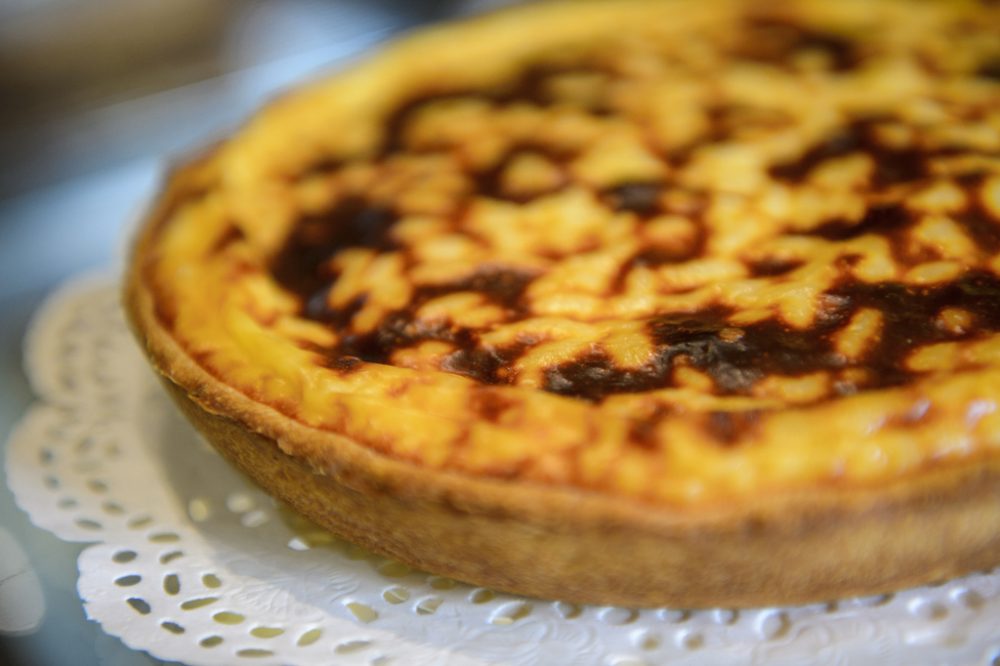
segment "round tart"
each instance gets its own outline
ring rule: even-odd
[[[414,35],[348,71],[279,99],[212,152],[175,170],[140,233],[130,261],[125,302],[135,333],[183,411],[218,449],[276,497],[347,539],[425,570],[504,591],[581,602],[694,607],[800,603],[925,583],[1000,564],[1000,6],[970,2],[657,2],[611,1],[529,5]]]

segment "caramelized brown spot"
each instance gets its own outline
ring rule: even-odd
[[[807,150],[795,160],[773,166],[770,170],[771,175],[778,179],[795,183],[804,181],[815,168],[829,160],[857,153],[869,155],[874,162],[873,185],[880,187],[915,181],[927,175],[927,159],[934,154],[947,153],[949,150],[928,151],[912,148],[896,149],[881,145],[874,136],[874,127],[885,118],[861,118],[856,119],[821,142]]]
[[[788,273],[804,265],[801,260],[768,258],[750,263],[750,275],[754,277],[777,277]]]
[[[343,374],[347,374],[357,369],[362,365],[362,360],[354,356],[347,356],[339,355],[335,356],[329,356],[325,366]]]
[[[981,78],[1000,82],[1000,54],[998,56],[981,64],[976,71],[976,75]]]
[[[664,365],[657,363],[635,370],[625,370],[618,368],[610,358],[602,352],[594,351],[586,354],[577,360],[550,368],[545,373],[544,389],[550,392],[596,402],[611,394],[643,392],[664,386],[666,373]]]
[[[407,126],[420,110],[432,104],[448,100],[471,99],[486,100],[499,107],[521,103],[541,107],[553,104],[549,83],[552,77],[569,73],[584,73],[600,71],[597,67],[585,63],[558,65],[552,63],[539,62],[530,64],[508,85],[490,89],[451,89],[429,90],[401,102],[383,118],[383,138],[379,155],[382,159],[391,154],[406,151],[404,137]],[[594,115],[602,115],[608,112],[605,107],[589,109]]]
[[[751,433],[757,425],[761,414],[760,410],[738,411],[717,411],[709,411],[705,416],[704,426],[706,431],[719,443],[728,446],[734,445]]]
[[[890,204],[870,207],[861,219],[854,223],[842,220],[836,220],[828,222],[809,232],[808,235],[816,236],[833,241],[843,241],[855,238],[867,234],[879,234],[887,236],[893,235],[913,222],[913,216],[900,204]]]
[[[521,355],[522,349],[519,345],[508,348],[478,347],[471,344],[466,344],[448,356],[442,365],[442,370],[462,375],[486,384],[511,384],[515,378],[511,366],[513,361]]]
[[[219,253],[224,251],[233,244],[245,239],[245,233],[237,226],[232,223],[218,239],[210,251],[213,253]]]
[[[704,240],[702,233],[696,244],[687,247],[674,249],[674,248],[651,247],[641,250],[624,262],[611,282],[609,290],[610,293],[621,293],[625,287],[630,272],[637,267],[648,267],[653,268],[667,264],[677,263],[693,259],[699,256]]]
[[[383,251],[396,247],[388,233],[397,218],[392,211],[369,203],[358,197],[348,197],[340,202],[325,215],[305,216],[300,220],[271,264],[272,275],[282,287],[298,295],[306,302],[333,279],[324,266],[338,252],[351,247],[363,247]]]
[[[564,63],[544,62],[530,63],[523,71],[514,84],[500,91],[494,97],[500,102],[509,104],[517,102],[534,104],[540,106],[547,106],[555,102],[552,83],[557,77],[569,74],[587,74],[604,72],[604,69],[595,63],[581,61]],[[596,100],[595,104],[588,110],[595,115],[603,115],[609,111],[601,100]]]
[[[972,272],[954,282],[930,287],[917,287],[891,283],[872,284],[850,283],[836,289],[834,293],[847,299],[852,308],[871,307],[880,310],[884,316],[884,323],[878,346],[868,354],[868,366],[875,375],[874,383],[866,388],[903,384],[914,375],[902,365],[910,351],[929,344],[951,340],[960,340],[1000,331],[1000,280],[994,274]],[[946,307],[958,308],[972,313],[979,325],[975,333],[969,333],[944,330],[936,324],[938,313]]]
[[[1000,253],[1000,220],[991,215],[984,206],[981,197],[972,197],[969,206],[955,217],[956,221],[960,224],[971,237],[980,250],[990,255]],[[964,185],[970,189],[979,187],[985,179],[984,173],[966,174],[960,181]]]
[[[745,59],[772,64],[786,64],[793,55],[806,51],[819,51],[829,58],[831,70],[839,72],[847,71],[856,67],[860,59],[855,46],[849,39],[832,33],[816,30],[775,17],[761,17],[748,18],[741,41],[736,50],[736,55]]]
[[[770,169],[771,175],[781,180],[796,182],[804,180],[815,167],[828,160],[844,156],[864,149],[865,143],[860,135],[860,128],[856,125],[838,131],[828,137],[822,142],[810,148],[796,160],[776,165]]]
[[[628,433],[628,441],[639,448],[647,450],[655,450],[661,445],[661,441],[657,436],[656,432],[660,423],[674,411],[662,404],[658,404],[649,414],[631,420]]]
[[[451,293],[473,291],[481,293],[491,301],[515,313],[520,311],[522,293],[532,278],[527,274],[499,269],[486,269],[466,279],[452,283],[418,288],[407,308],[385,316],[373,332],[359,334],[350,332],[350,314],[360,309],[363,300],[354,303],[350,309],[332,312],[318,319],[338,325],[344,330],[340,343],[331,353],[335,356],[354,356],[367,362],[389,364],[393,352],[398,349],[411,347],[423,341],[434,340],[449,342],[458,348],[445,359],[442,369],[453,373],[465,375],[484,383],[509,383],[513,377],[508,374],[510,362],[520,354],[522,348],[498,349],[479,347],[476,332],[437,321],[427,322],[416,319],[416,313],[423,304],[434,298]]]
[[[475,291],[481,293],[494,303],[512,311],[520,311],[524,308],[522,300],[525,289],[535,277],[527,273],[497,268],[485,268],[466,279],[444,286],[430,288],[426,287],[421,290],[420,298],[428,299],[439,295],[461,291]]]
[[[659,197],[662,190],[662,184],[654,182],[633,182],[622,184],[609,189],[605,195],[613,209],[619,211],[629,211],[642,216],[647,216],[657,211],[659,204]]]
[[[362,334],[345,333],[334,352],[338,356],[354,356],[366,362],[374,363],[389,364],[393,352],[398,349],[414,346],[418,342],[433,340],[456,342],[461,338],[467,339],[464,346],[471,346],[471,337],[467,331],[452,328],[439,322],[429,323],[414,321],[407,312],[397,312],[385,316],[374,331]]]
[[[470,408],[484,419],[491,422],[497,422],[506,411],[517,404],[501,394],[498,391],[487,388],[481,388],[471,392]]]
[[[828,320],[808,333],[790,329],[772,320],[741,328],[744,335],[737,337],[722,333],[729,329],[725,311],[715,310],[704,313],[698,318],[672,316],[655,319],[651,327],[653,338],[660,346],[660,356],[670,358],[683,356],[688,364],[706,373],[713,379],[718,394],[747,394],[755,382],[768,374],[795,375],[807,374],[836,364],[826,334],[834,328],[834,322]]]
[[[565,180],[555,187],[540,191],[534,192],[529,196],[512,194],[503,187],[503,175],[515,159],[521,155],[533,153],[542,155],[554,162],[560,162],[568,158],[568,155],[563,155],[544,146],[531,144],[522,144],[512,148],[493,166],[485,170],[471,173],[470,178],[473,183],[475,193],[482,196],[500,200],[506,200],[518,203],[526,203],[536,196],[553,193],[570,182]]]

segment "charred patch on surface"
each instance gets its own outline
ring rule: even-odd
[[[325,363],[325,367],[329,368],[341,374],[348,374],[360,368],[363,364],[362,360],[355,356],[335,355],[337,356],[327,355]]]
[[[940,342],[972,339],[1000,331],[1000,278],[990,273],[982,272],[970,272],[954,282],[928,287],[917,287],[895,283],[870,284],[853,282],[834,289],[831,293],[845,298],[852,308],[870,307],[883,313],[884,321],[877,345],[869,354],[866,365],[876,378],[865,389],[904,384],[916,374],[904,368],[904,361],[911,352],[923,346]],[[974,331],[952,332],[939,327],[936,322],[937,315],[945,308],[957,308],[970,312],[978,325]]]
[[[446,371],[465,376],[485,384],[507,384],[512,383],[515,377],[513,373],[512,364],[523,352],[523,347],[519,345],[501,348],[467,345],[460,348],[448,356],[442,364],[441,369]]]
[[[1000,252],[1000,222],[991,217],[981,206],[975,206],[955,217],[956,222],[969,234],[978,249],[986,254],[993,255]]]
[[[477,273],[467,280],[459,282],[454,290],[469,290],[481,293],[494,303],[502,306],[509,310],[517,311],[523,308],[523,294],[535,276],[525,273],[507,270],[485,270]]]
[[[973,240],[979,250],[991,255],[1000,252],[1000,218],[990,213],[984,204],[982,196],[977,196],[977,192],[987,178],[986,173],[976,172],[963,175],[957,179],[959,184],[963,187],[970,196],[966,209],[954,216],[955,220],[960,224]]]
[[[469,337],[469,333],[461,329],[457,329],[439,322],[427,323],[414,321],[407,312],[395,312],[384,317],[373,331],[364,333],[355,333],[345,332],[334,352],[337,356],[354,356],[366,362],[373,363],[389,364],[394,351],[412,346],[419,342],[432,341],[456,342]]]
[[[638,252],[623,263],[609,285],[609,293],[621,293],[625,289],[629,274],[635,269],[641,267],[650,268],[692,260],[700,256],[704,245],[704,232],[698,234],[694,242],[674,248],[660,247],[648,247]]]
[[[879,122],[884,122],[887,118],[860,118],[852,121],[819,143],[809,148],[796,159],[770,167],[770,174],[778,180],[795,183],[804,182],[812,171],[826,161],[854,154],[866,154],[872,159],[874,166],[871,182],[877,188],[916,181],[928,175],[928,159],[937,154],[948,154],[948,150],[929,151],[918,148],[891,148],[883,145],[876,139],[874,129]]]
[[[529,273],[500,268],[485,267],[467,278],[453,282],[440,285],[429,285],[418,288],[412,302],[419,305],[437,297],[453,293],[470,291],[480,293],[493,303],[513,312],[522,312],[524,308],[523,297],[525,291],[535,277]]]
[[[757,381],[768,375],[802,375],[833,364],[827,333],[835,327],[831,320],[807,332],[793,330],[774,320],[770,320],[739,329],[743,334],[739,336],[720,335],[724,328],[728,328],[723,312],[717,310],[699,318],[661,317],[651,323],[651,331],[654,341],[661,346],[660,355],[671,358],[683,357],[686,363],[708,374],[712,379],[719,395],[746,394]]]
[[[331,282],[334,277],[327,268],[328,261],[339,252],[354,247],[386,251],[396,247],[388,232],[397,219],[393,211],[370,203],[359,197],[347,197],[325,214],[302,217],[286,240],[284,245],[271,262],[271,273],[279,285],[299,296],[305,304],[320,290]]]
[[[599,351],[592,351],[575,360],[548,368],[545,372],[544,389],[550,392],[597,402],[611,394],[624,393],[638,393],[664,387],[667,367],[657,362],[635,369],[623,369],[618,367],[610,357]]]
[[[442,362],[442,370],[464,375],[486,384],[504,384],[512,381],[511,364],[523,351],[523,345],[495,349],[479,345],[477,331],[453,325],[446,321],[425,321],[417,318],[417,312],[422,305],[435,298],[449,294],[469,291],[481,293],[490,301],[504,308],[515,317],[523,310],[522,295],[532,278],[530,274],[500,269],[485,269],[465,279],[441,285],[419,287],[407,307],[386,315],[371,332],[355,333],[350,330],[351,318],[364,305],[364,296],[359,296],[343,308],[334,310],[327,307],[325,298],[321,299],[322,305],[313,312],[318,320],[337,326],[342,333],[340,341],[330,352],[331,358],[354,357],[366,362],[390,364],[393,352],[428,341],[444,341],[457,348]]]
[[[828,160],[845,156],[863,150],[864,146],[856,132],[848,130],[843,130],[835,133],[820,143],[808,149],[797,159],[774,166],[770,170],[770,174],[780,180],[795,182],[802,182],[813,169]]]
[[[367,300],[367,296],[363,294],[354,298],[342,307],[338,308],[331,307],[328,302],[330,287],[324,286],[319,289],[305,302],[302,312],[303,316],[309,319],[327,324],[339,329],[347,325],[351,320],[363,307]]]
[[[891,204],[870,207],[861,219],[854,223],[843,220],[832,220],[804,234],[832,241],[844,241],[854,239],[866,234],[875,234],[890,236],[910,225],[914,220],[914,216],[907,212],[906,208],[899,204]]]

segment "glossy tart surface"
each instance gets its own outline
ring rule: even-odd
[[[1000,440],[1000,9],[985,3],[803,2],[589,2],[530,6],[414,36],[355,69],[280,99],[210,155],[179,170],[143,233],[133,261],[129,300],[133,319],[158,367],[195,402],[277,442],[284,453],[336,477],[337,455],[316,438],[279,432],[278,421],[343,438],[361,450],[430,475],[503,484],[506,492],[574,493],[689,516],[773,497],[919,486],[924,474],[996,465]]]

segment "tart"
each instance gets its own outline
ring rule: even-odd
[[[802,603],[922,584],[1000,564],[1000,7],[992,3],[792,0],[773,2],[611,0],[528,5],[414,34],[349,70],[286,95],[264,109],[234,136],[172,173],[134,243],[126,283],[125,308],[144,350],[185,414],[222,453],[268,491],[322,526],[375,551],[425,570],[508,592],[588,603],[696,607]]]

